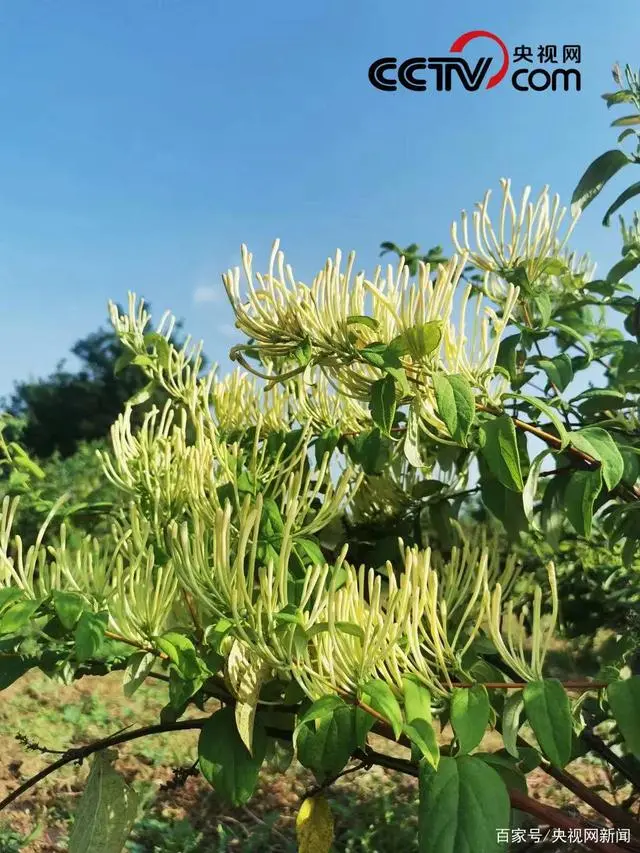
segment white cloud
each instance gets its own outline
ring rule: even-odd
[[[230,269],[235,268],[239,263],[239,259],[234,255],[229,258],[227,264],[220,269],[216,266],[209,264],[201,268],[194,281],[193,302],[197,304],[216,303],[226,299],[226,295],[224,285],[222,281],[221,272],[225,273]]]
[[[221,297],[221,286],[217,287],[208,285],[201,285],[196,287],[193,294],[193,301],[198,304],[218,302]]]

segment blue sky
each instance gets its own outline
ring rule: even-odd
[[[586,164],[616,141],[601,93],[613,87],[609,71],[614,60],[639,65],[640,21],[636,0],[601,5],[569,0],[530,4],[461,2],[445,4],[413,2],[236,3],[188,0],[3,0],[0,4],[0,112],[4,118],[0,150],[0,293],[3,318],[0,342],[0,396],[10,391],[14,380],[48,374],[76,340],[105,322],[107,299],[124,301],[130,288],[150,300],[157,315],[168,308],[185,320],[186,330],[205,341],[205,352],[226,369],[228,348],[237,341],[219,274],[238,260],[240,243],[247,242],[259,269],[266,266],[272,240],[278,236],[299,278],[308,280],[338,247],[358,253],[357,268],[374,268],[381,240],[449,247],[449,223],[507,175],[519,191],[527,182],[537,192],[546,182],[567,201]],[[378,92],[367,81],[368,64],[380,56],[443,55],[457,36],[471,29],[491,29],[509,45],[581,44],[582,92],[515,92],[506,82],[487,92]],[[576,249],[592,252],[604,273],[618,255],[618,231],[601,227],[605,198],[588,209],[572,240]],[[608,200],[630,180],[624,174],[605,194]]]

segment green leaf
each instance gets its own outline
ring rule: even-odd
[[[624,462],[621,454],[610,434],[600,427],[587,427],[571,434],[571,445],[597,460],[601,463],[604,482],[609,490],[613,489],[621,480],[624,470]]]
[[[331,456],[338,444],[341,433],[339,427],[331,427],[322,432],[315,442],[315,456],[317,467],[321,465],[325,454],[327,453]]]
[[[550,452],[547,448],[536,456],[531,464],[527,478],[523,489],[522,500],[525,516],[531,525],[533,522],[535,500],[537,495],[540,470],[543,461]]]
[[[63,626],[68,630],[73,629],[86,605],[86,601],[79,594],[57,590],[53,594],[54,609]]]
[[[220,796],[236,807],[245,804],[252,796],[258,780],[259,772],[265,756],[267,739],[263,727],[258,723],[254,724],[253,737],[253,754],[250,753],[241,739],[236,726],[233,707],[226,707],[214,713],[204,724],[199,737],[198,746],[199,766],[205,778]]]
[[[311,341],[306,337],[295,349],[292,354],[293,357],[301,367],[306,367],[311,360],[313,352]]]
[[[95,657],[101,647],[103,642],[108,621],[108,612],[94,613],[84,611],[80,617],[75,629],[74,637],[76,657],[81,662],[89,659]]]
[[[588,389],[570,402],[574,403],[577,402],[580,412],[585,415],[591,415],[608,410],[615,411],[622,407],[626,402],[627,398],[626,394],[610,389]]]
[[[36,664],[35,659],[14,654],[0,654],[0,691],[5,689],[17,680]]]
[[[623,191],[608,209],[603,219],[603,226],[609,226],[611,217],[615,212],[629,200],[640,193],[640,182],[636,182]],[[635,117],[639,119],[640,117]]]
[[[369,408],[373,421],[385,435],[389,435],[394,422],[396,410],[396,385],[395,380],[391,375],[387,375],[375,382],[372,387]]]
[[[16,467],[40,479],[45,479],[45,473],[40,466],[32,460],[24,449],[14,441],[8,445],[11,452],[11,463]]]
[[[114,376],[118,377],[124,369],[131,364],[135,356],[133,351],[126,349],[117,358],[114,365]]]
[[[563,449],[569,444],[569,435],[557,411],[542,400],[525,394],[506,394],[504,398],[510,398],[522,400],[549,417],[555,428],[561,443],[561,449]]]
[[[553,320],[548,324],[552,327],[558,330],[562,335],[567,337],[580,343],[585,351],[585,355],[586,361],[584,365],[585,366],[593,360],[594,356],[593,350],[589,340],[573,328],[570,326]]]
[[[607,275],[606,282],[615,283],[619,282],[637,267],[640,263],[640,253],[633,251],[629,251],[623,258],[612,267]]]
[[[165,370],[169,369],[171,350],[171,346],[168,340],[161,334],[157,332],[152,332],[144,335],[144,342],[146,347],[153,347],[159,366]]]
[[[11,634],[18,632],[27,625],[33,615],[39,606],[39,602],[29,599],[27,600],[18,600],[6,607],[0,617],[0,635]]]
[[[520,727],[520,718],[524,705],[522,691],[517,691],[509,695],[505,701],[502,714],[502,735],[504,744],[508,753],[516,758],[519,758],[519,753],[517,745],[517,738]]]
[[[445,424],[452,438],[456,441],[466,446],[466,440],[475,416],[475,398],[469,382],[461,375],[434,374],[433,381],[438,412]]]
[[[527,718],[544,753],[551,763],[560,768],[564,767],[571,757],[572,737],[572,720],[569,699],[561,683],[556,679],[548,679],[528,683],[522,692]]]
[[[427,497],[430,497],[441,492],[445,487],[445,483],[441,481],[432,479],[426,479],[418,482],[414,485],[411,491],[411,496],[416,499]]]
[[[507,756],[494,753],[477,753],[473,756],[481,760],[498,773],[508,790],[520,790],[524,795],[528,793],[526,778],[514,759]]]
[[[388,367],[393,367],[400,368],[402,365],[397,348],[393,348],[393,342],[387,345],[381,342],[374,342],[359,350],[360,356],[366,361],[372,365],[380,369],[384,369]]]
[[[607,688],[607,698],[618,727],[625,741],[627,748],[636,758],[640,759],[640,676],[635,675],[628,679],[611,682]]]
[[[573,212],[584,210],[599,193],[607,182],[622,168],[633,161],[622,150],[614,149],[606,152],[593,161],[582,176],[573,194],[571,201]]]
[[[606,102],[607,107],[609,108],[614,105],[617,105],[621,103],[633,103],[634,97],[634,93],[628,89],[623,89],[612,93],[606,93],[601,96]]]
[[[510,799],[504,783],[496,771],[481,760],[470,756],[460,756],[456,758],[442,757],[436,771],[423,761],[420,766],[418,848],[421,853],[497,853],[504,847],[498,840],[497,830],[510,828]]]
[[[439,347],[442,337],[442,321],[438,320],[412,326],[392,341],[390,346],[401,354],[411,353],[412,357],[419,359],[428,357]]]
[[[381,474],[389,460],[390,454],[390,439],[383,436],[379,427],[374,427],[371,431],[358,436],[348,445],[350,456],[356,464],[361,464],[365,473],[369,475],[376,475]]]
[[[540,753],[534,747],[518,747],[517,763],[519,768],[523,774],[527,774],[540,765],[541,757]],[[508,753],[504,749],[495,754],[507,757]]]
[[[507,488],[521,493],[524,486],[520,465],[520,460],[515,429],[512,419],[508,415],[504,414],[483,424],[480,429],[480,442],[482,454],[493,476]]]
[[[121,853],[137,816],[139,801],[138,795],[127,784],[124,779],[113,767],[111,762],[118,753],[114,750],[98,752],[92,758],[91,769],[76,811],[73,828],[70,836],[68,849],[69,853]]]
[[[402,679],[403,685],[405,716],[408,722],[411,723],[417,719],[431,721],[432,717],[431,710],[431,696],[429,690],[419,681],[414,677],[410,676],[406,676]]]
[[[344,702],[329,714],[308,722],[301,723],[297,728],[296,746],[297,758],[301,764],[314,772],[317,776],[332,775],[341,771],[358,745],[358,732],[356,728],[355,706],[348,706]]]
[[[347,325],[363,325],[375,331],[378,330],[380,325],[378,321],[371,317],[363,315],[349,315],[346,320]]]
[[[571,474],[567,485],[565,494],[567,514],[568,519],[578,534],[587,538],[591,536],[592,523],[594,504],[602,485],[602,468],[591,471],[577,471]]]
[[[626,138],[632,135],[638,136],[636,131],[632,127],[628,127],[619,134],[617,141],[619,144]]]
[[[433,768],[437,769],[440,759],[440,750],[437,738],[432,722],[419,718],[414,718],[411,723],[405,723],[402,730],[414,746],[418,749],[421,756],[428,761]]]
[[[362,700],[386,719],[390,724],[393,730],[396,739],[398,739],[402,731],[403,720],[401,708],[391,688],[387,683],[377,679],[371,679],[364,686],[362,694]]]
[[[165,654],[175,666],[180,676],[186,679],[196,679],[201,675],[202,671],[193,642],[185,635],[175,632],[165,632],[162,636],[156,638],[155,643],[159,650]]]
[[[375,724],[376,720],[373,716],[359,708],[356,706],[355,718],[356,743],[359,748],[364,748],[367,741],[367,735]]]
[[[632,126],[640,124],[640,115],[636,114],[621,117],[615,120],[611,123],[611,127],[621,127]]]
[[[27,600],[23,590],[17,587],[8,586],[10,587],[0,588],[0,614],[9,606],[19,600]]]
[[[499,346],[496,364],[506,370],[510,379],[514,380],[518,374],[517,355],[517,350],[523,337],[518,333],[503,338]]]
[[[552,359],[543,358],[538,360],[538,365],[545,373],[550,383],[554,384],[561,393],[569,384],[573,378],[573,368],[571,360],[567,354],[562,354]]]
[[[156,384],[154,380],[152,380],[139,391],[130,398],[128,402],[131,407],[140,405],[148,401],[152,396],[156,389]]]
[[[459,748],[462,753],[467,753],[474,749],[481,741],[488,726],[490,714],[490,703],[486,688],[481,683],[469,688],[457,688],[453,690],[451,702],[450,717],[452,727],[458,742]]]
[[[317,542],[309,538],[297,537],[296,536],[295,541],[296,548],[301,549],[305,558],[304,562],[313,566],[323,565],[326,561],[321,549]]]
[[[536,324],[541,329],[546,329],[553,314],[553,307],[549,293],[543,292],[533,298],[533,302],[540,316],[540,323]]]
[[[298,721],[297,730],[303,725],[323,718],[332,716],[336,709],[346,707],[344,700],[335,695],[326,695],[317,700],[312,704]]]
[[[482,503],[503,525],[510,538],[515,539],[519,533],[527,528],[527,520],[524,511],[522,496],[508,489],[492,476],[488,475],[482,470],[486,464],[480,456],[481,478],[480,482]]]
[[[129,698],[133,695],[146,679],[151,671],[157,659],[157,658],[152,652],[137,652],[129,658],[128,663],[123,675],[123,691],[125,696]]]

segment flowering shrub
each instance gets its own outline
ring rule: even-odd
[[[531,203],[528,188],[518,206],[505,180],[493,226],[488,195],[451,235],[458,255],[431,265],[404,260],[367,276],[337,253],[309,285],[298,282],[276,243],[264,274],[254,273],[252,255],[243,247],[242,266],[222,278],[245,342],[230,353],[240,367],[226,378],[202,369],[201,347],[171,342],[174,320],[166,314],[153,331],[143,302],[130,294],[128,313],[110,305],[111,322],[125,351],[120,367],[135,364],[149,380],[113,424],[110,450],[97,450],[106,479],[122,498],[110,505],[110,525],[97,536],[69,537],[64,522],[45,545],[42,536],[66,498],[54,504],[35,544],[26,549],[12,527],[19,499],[4,498],[0,526],[0,688],[35,666],[64,680],[121,668],[126,696],[151,676],[167,682],[168,700],[159,723],[68,750],[54,766],[96,755],[69,849],[77,853],[101,837],[104,850],[120,851],[136,814],[135,794],[113,770],[111,747],[133,738],[174,729],[199,728],[198,768],[220,795],[239,805],[251,798],[262,763],[295,756],[319,781],[301,805],[298,826],[301,851],[329,851],[333,820],[324,794],[345,770],[379,764],[420,778],[420,847],[428,852],[500,850],[514,808],[555,827],[580,829],[584,823],[527,797],[526,774],[539,765],[638,842],[640,831],[632,815],[585,788],[563,768],[587,749],[595,749],[637,785],[640,750],[640,682],[621,658],[598,679],[561,683],[544,666],[562,610],[554,561],[544,559],[545,584],[524,585],[518,538],[526,534],[540,548],[568,524],[583,541],[603,535],[630,571],[637,571],[639,344],[603,324],[592,310],[637,311],[630,289],[614,272],[595,281],[593,264],[566,249],[579,209],[570,218],[546,189]],[[342,516],[370,523],[408,507],[428,513],[468,489],[475,476],[484,506],[503,526],[515,549],[506,559],[483,527],[471,532],[450,512],[446,519],[454,544],[443,554],[419,530],[416,542],[399,544],[401,559],[368,566],[351,563],[348,542],[330,554],[325,532]],[[617,729],[622,748],[616,752],[594,735],[584,713],[594,698]],[[594,363],[604,367],[606,385],[571,396],[567,390],[578,373]],[[168,400],[134,429],[131,412],[160,388]],[[41,475],[17,444],[4,444],[5,459],[29,476]],[[496,753],[477,752],[488,729],[499,731],[504,747]],[[372,733],[407,747],[405,759],[373,746]],[[452,724],[449,743],[438,742],[435,725]],[[622,849],[596,839],[591,850]],[[3,801],[4,806],[33,783],[31,779]],[[183,717],[192,703],[204,716]],[[469,263],[482,277],[465,278]],[[531,460],[533,439],[543,446]]]

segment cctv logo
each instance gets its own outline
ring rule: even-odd
[[[399,84],[410,91],[426,91],[427,80],[416,77],[416,72],[430,70],[435,72],[435,87],[437,91],[451,91],[453,85],[454,75],[467,91],[477,91],[483,84],[493,61],[492,57],[481,57],[473,68],[462,56],[427,57],[416,57],[406,60],[399,65],[396,57],[385,57],[376,61],[370,66],[368,74],[369,80],[374,87],[382,91],[396,91]],[[478,38],[489,38],[498,45],[502,54],[502,62],[499,70],[488,79],[485,88],[490,89],[499,84],[507,73],[509,65],[509,54],[505,43],[496,35],[488,31],[474,30],[464,34],[454,41],[450,49],[450,53],[461,53],[470,42]],[[385,75],[397,69],[397,80]]]
[[[424,91],[433,84],[419,74],[426,71],[432,71],[436,91],[450,92],[455,84],[461,85],[466,91],[475,92],[482,88],[491,89],[501,83],[507,74],[510,65],[509,52],[504,42],[494,33],[483,30],[474,30],[464,34],[454,41],[449,51],[452,55],[436,57],[414,57],[399,63],[395,57],[386,57],[376,60],[369,68],[368,75],[370,83],[380,91],[396,91],[399,85],[410,91]],[[573,88],[576,92],[581,90],[581,76],[578,69],[557,64],[557,46],[551,45],[538,47],[539,62],[552,65],[549,71],[546,67],[533,67],[533,49],[523,45],[514,50],[514,63],[525,62],[523,66],[518,66],[511,76],[511,83],[514,89],[521,92],[533,91],[537,92],[561,89],[566,92]],[[491,40],[499,49],[499,57],[483,56],[473,65],[460,55],[471,41],[476,39]],[[581,49],[579,45],[564,45],[562,52],[563,63],[577,63],[581,61]],[[499,68],[490,76],[490,71],[495,62],[499,62]]]

